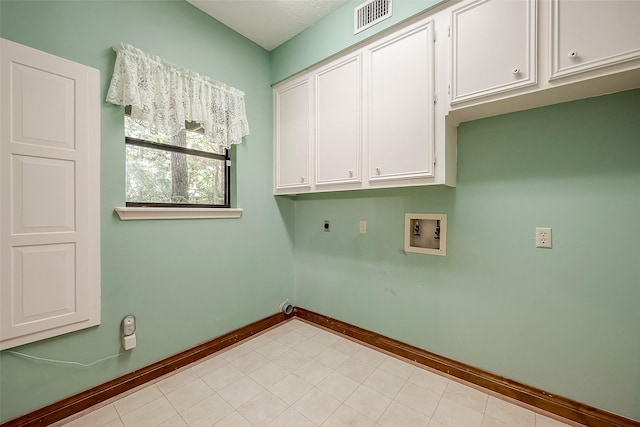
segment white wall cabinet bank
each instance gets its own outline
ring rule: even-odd
[[[397,31],[381,37],[340,57],[275,86],[274,93],[275,126],[274,139],[274,194],[287,194],[439,184],[455,185],[455,130],[452,137],[445,138],[445,120],[443,112],[437,113],[435,86],[435,45],[434,20],[420,20]],[[300,100],[289,94],[301,85],[309,85],[310,91],[300,89]],[[302,175],[314,177],[310,182],[303,182]],[[301,147],[308,149],[311,156],[306,157]],[[302,112],[308,113],[308,120],[304,120]],[[301,98],[308,95],[308,104]],[[303,166],[309,158],[309,168]]]
[[[621,91],[640,87],[640,26],[636,22],[640,12],[640,1],[616,0],[604,1],[544,0],[464,0],[450,7],[450,46],[449,59],[451,66],[450,84],[451,89],[449,114],[456,123],[479,118]]]

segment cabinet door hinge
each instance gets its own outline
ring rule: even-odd
[[[434,30],[433,33],[433,42],[436,42],[437,40],[437,31]]]
[[[447,93],[450,94],[451,92],[451,84],[448,84]]]
[[[448,37],[451,37],[451,28],[449,25],[448,30]]]
[[[433,97],[433,101],[435,105],[437,102],[437,95],[434,94]]]
[[[437,157],[434,157],[434,160],[433,163],[435,167],[437,164]]]

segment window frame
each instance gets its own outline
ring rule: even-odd
[[[137,138],[130,137],[125,135],[125,147],[129,145],[152,149],[185,154],[195,156],[209,158],[224,161],[224,178],[225,182],[224,189],[224,204],[205,204],[183,203],[142,202],[133,202],[127,201],[125,196],[125,207],[144,208],[220,208],[226,209],[231,208],[231,166],[230,149],[225,149],[223,154],[214,153],[185,147],[181,147]],[[187,128],[187,132],[194,131]]]

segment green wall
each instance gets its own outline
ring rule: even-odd
[[[295,208],[296,304],[503,376],[640,421],[640,250],[638,246],[640,227],[640,90],[636,90],[464,123],[458,130],[458,188],[434,187],[298,196]],[[448,214],[447,257],[403,253],[403,226],[405,212]],[[553,227],[553,249],[535,249],[534,231],[536,226]],[[359,235],[358,222],[368,220],[367,234]],[[323,220],[331,220],[331,233],[322,231]]]
[[[278,47],[271,52],[271,82],[276,83],[355,44],[359,43],[378,33],[426,10],[446,2],[448,0],[392,0],[392,16],[369,28],[354,35],[353,30],[354,22],[354,8],[364,2],[363,0],[352,0],[314,25]]]
[[[294,293],[292,242],[286,223],[293,224],[293,202],[272,197],[272,109],[268,52],[183,1],[1,1],[0,5],[0,33],[2,37],[100,69],[102,100],[108,87],[115,57],[111,46],[125,42],[245,91],[247,111],[251,134],[234,151],[236,176],[234,205],[245,209],[241,219],[120,221],[112,210],[125,204],[125,152],[122,108],[103,102],[101,109],[101,184],[102,324],[98,327],[20,347],[13,350],[44,358],[88,363],[120,352],[119,331],[120,320],[130,312],[138,318],[138,346],[128,354],[85,368],[30,361],[3,351],[0,355],[0,412],[2,420],[10,419],[174,354],[276,312],[281,301]]]

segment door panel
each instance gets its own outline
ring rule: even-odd
[[[2,137],[0,149],[0,233],[2,238],[0,243],[1,349],[7,348],[100,324],[99,183],[99,75],[97,70],[2,39],[2,56],[0,60],[1,79]]]

